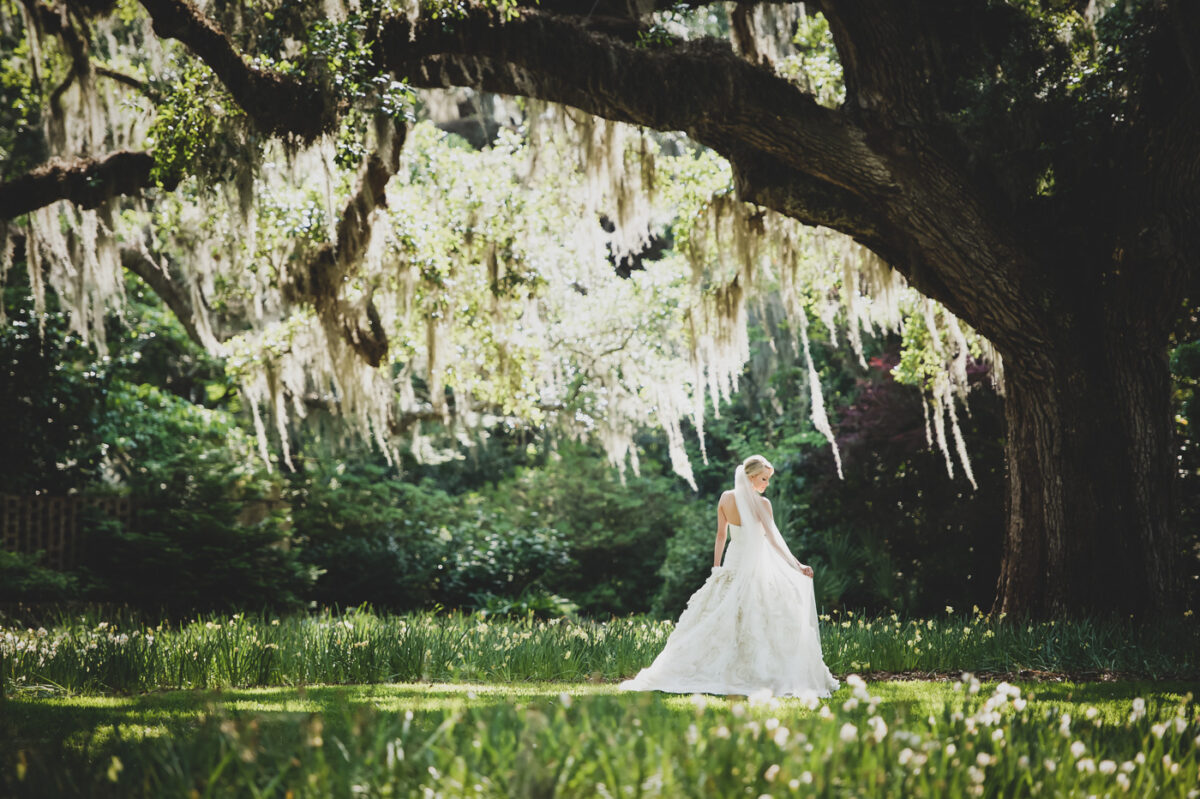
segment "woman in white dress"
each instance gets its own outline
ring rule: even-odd
[[[724,492],[717,506],[717,532],[712,573],[702,587],[693,594],[657,660],[632,679],[620,684],[623,690],[747,695],[767,691],[776,696],[826,697],[840,685],[824,664],[821,650],[811,568],[800,563],[789,551],[773,520],[770,502],[761,496],[775,470],[765,458],[755,454],[736,469],[734,490]],[[720,561],[728,537],[730,541],[723,566]]]

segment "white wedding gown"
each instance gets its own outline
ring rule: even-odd
[[[748,695],[768,691],[775,696],[825,697],[840,685],[823,662],[812,578],[800,573],[791,563],[791,555],[769,516],[757,512],[748,482],[740,468],[734,494],[743,526],[728,525],[730,540],[723,567],[715,568],[706,582],[693,594],[663,650],[651,665],[620,685],[621,690]]]

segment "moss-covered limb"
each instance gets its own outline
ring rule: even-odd
[[[347,201],[337,225],[337,241],[324,244],[309,259],[306,267],[297,271],[297,279],[287,288],[294,301],[311,302],[325,322],[337,330],[349,345],[371,366],[379,366],[387,354],[388,340],[378,313],[369,296],[361,308],[347,303],[340,296],[344,281],[360,267],[371,240],[374,210],[386,206],[386,186],[399,167],[401,153],[406,133],[404,123],[384,119],[376,130],[378,143],[361,168],[357,190]]]
[[[135,76],[122,71],[99,65],[93,65],[93,70],[95,74],[109,79],[133,89],[143,94],[152,100],[160,100],[160,94],[146,82]]]
[[[821,107],[811,96],[764,67],[749,64],[724,43],[702,40],[652,49],[595,31],[577,19],[528,10],[503,23],[490,11],[480,9],[449,25],[395,18],[385,22],[381,58],[385,66],[419,86],[476,85],[495,92],[532,96],[573,106],[599,116],[662,130],[680,129],[727,157],[739,173],[739,192],[798,219],[832,227],[888,254],[916,287],[937,297],[991,338],[1031,344],[1040,327],[1035,315],[1034,264],[1004,219],[991,214],[981,194],[944,154],[927,149],[913,165],[914,154],[881,152],[872,135],[846,111]]]
[[[141,278],[170,309],[183,327],[190,339],[202,347],[211,348],[215,342],[206,319],[201,316],[205,309],[197,308],[192,295],[187,289],[182,277],[172,273],[164,258],[156,261],[146,249],[124,248],[121,254],[121,263],[124,268]]]
[[[259,68],[248,63],[223,31],[201,11],[186,0],[143,0],[142,4],[151,16],[154,31],[159,36],[178,40],[211,67],[239,105],[262,131],[275,135],[292,135],[306,142],[333,128],[338,115],[335,99],[316,85],[293,76]]]
[[[23,175],[0,185],[0,218],[11,219],[60,200],[67,200],[82,208],[94,208],[113,196],[136,194],[152,186],[151,171],[154,162],[153,155],[148,152],[122,150],[97,158],[53,159]]]

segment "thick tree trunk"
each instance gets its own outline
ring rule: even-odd
[[[1137,326],[1105,324],[1103,329],[1060,336],[1055,346],[1034,356],[1035,363],[1022,363],[1019,355],[1006,356],[1007,458],[1009,485],[1008,525],[995,609],[1017,617],[1088,613],[1141,614],[1169,609],[1177,596],[1178,543],[1171,523],[1173,467],[1170,384],[1165,335],[1143,333]]]

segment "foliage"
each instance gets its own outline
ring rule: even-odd
[[[366,602],[387,609],[412,609],[429,606],[436,595],[436,581],[446,544],[440,534],[452,520],[453,503],[447,494],[428,485],[418,486],[395,478],[389,469],[361,459],[326,466],[321,462],[304,461],[304,471],[293,478],[292,515],[301,560],[319,575],[308,597],[322,606],[352,607]]]
[[[562,568],[567,563],[567,544],[557,530],[538,525],[514,525],[504,516],[485,506],[475,496],[462,499],[456,527],[445,536],[446,547],[443,563],[444,572],[438,578],[438,591],[446,606],[468,608],[490,607],[496,611],[502,607],[496,600],[520,598],[529,607],[539,607],[544,611],[569,610],[571,606],[557,602],[538,602],[536,597],[545,592],[547,575]],[[508,610],[518,609],[521,603],[508,602]]]
[[[295,523],[303,559],[319,575],[312,598],[321,605],[349,607],[367,602],[381,608],[411,610],[436,606],[470,609],[488,609],[493,613],[522,612],[528,608],[554,616],[571,608],[555,600],[546,588],[547,576],[561,570],[566,560],[567,543],[559,532],[540,525],[520,525],[473,493],[454,497],[427,481],[416,483],[399,479],[391,468],[355,459],[326,468],[313,463],[305,479],[296,479]]]
[[[42,137],[43,97],[27,65],[30,57],[29,41],[13,36],[14,32],[6,24],[0,34],[0,94],[0,181],[9,180],[34,167],[46,158],[46,144]]]
[[[93,531],[87,569],[102,599],[129,601],[147,608],[159,606],[177,614],[198,610],[296,606],[310,578],[284,543],[286,533],[281,512],[271,501],[278,487],[251,458],[252,442],[226,415],[198,407],[146,385],[117,386],[108,393],[102,439],[110,444],[109,456],[136,504],[136,513],[128,527],[114,520],[101,520]]]
[[[91,693],[109,691],[135,692],[171,688],[434,681],[614,680],[631,677],[659,654],[674,624],[633,616],[604,621],[449,614],[385,615],[361,608],[344,614],[203,616],[189,622],[148,624],[131,615],[67,616],[47,629],[0,628],[4,681],[9,688]],[[821,616],[821,638],[826,663],[835,674],[885,672],[956,674],[968,669],[1006,674],[1030,671],[1163,679],[1200,679],[1200,628],[1192,615],[1135,624],[1127,619],[1026,622],[947,610],[938,616],[924,619],[835,613]]]
[[[1003,532],[1003,419],[997,396],[985,385],[986,370],[974,362],[967,369],[973,388],[971,414],[961,422],[966,445],[975,460],[980,486],[976,491],[949,476],[941,455],[927,444],[921,390],[899,383],[893,376],[902,352],[913,363],[924,364],[929,351],[927,330],[919,320],[905,325],[922,331],[909,345],[892,337],[868,338],[862,342],[871,367],[864,376],[847,351],[834,347],[821,327],[811,329],[813,357],[825,397],[837,413],[838,447],[842,454],[845,478],[838,478],[829,450],[810,423],[807,379],[797,353],[785,345],[795,333],[776,325],[756,326],[750,364],[740,378],[741,391],[716,419],[711,410],[705,421],[710,466],[696,469],[701,496],[714,498],[729,485],[732,466],[753,452],[765,454],[777,468],[769,493],[780,530],[797,556],[816,569],[815,587],[819,608],[847,607],[878,612],[891,609],[914,614],[932,613],[948,603],[957,605],[990,604]],[[660,572],[663,581],[654,606],[656,613],[674,618],[711,568],[714,522],[706,520],[694,535],[670,540]]]
[[[129,524],[93,516],[84,539],[87,550],[77,571],[61,578],[43,599],[80,597],[127,602],[180,614],[197,610],[295,606],[310,579],[287,548],[281,508],[268,502],[280,489],[254,457],[252,442],[229,411],[230,388],[220,366],[189,342],[178,324],[137,281],[130,280],[127,323],[112,326],[108,356],[99,357],[70,333],[53,294],[48,296],[48,314],[37,320],[26,288],[15,282],[6,288],[6,311],[12,323],[0,330],[0,352],[10,379],[0,382],[0,430],[18,457],[4,461],[6,490],[26,496],[40,490],[59,494],[82,490],[129,495],[137,511]]]
[[[75,576],[40,565],[42,553],[24,554],[0,549],[0,602],[43,602],[67,599],[75,594],[77,589]]]
[[[1176,411],[1176,438],[1179,447],[1178,474],[1180,505],[1179,528],[1183,533],[1183,542],[1185,549],[1183,574],[1187,583],[1188,601],[1193,604],[1200,604],[1200,391],[1200,343],[1194,330],[1190,339],[1179,344],[1171,353],[1171,368],[1174,379],[1174,407]]]
[[[656,573],[669,541],[681,536],[707,535],[710,526],[699,517],[698,504],[673,477],[663,474],[663,465],[643,461],[641,476],[627,475],[623,484],[596,452],[565,441],[542,467],[521,469],[511,480],[499,483],[486,494],[489,503],[503,510],[518,528],[552,527],[569,551],[569,559],[547,577],[548,585],[556,592],[570,598],[585,614],[600,615],[648,611],[659,581]]]
[[[841,67],[828,23],[823,14],[816,12],[801,14],[793,40],[797,52],[787,57],[779,67],[780,73],[797,82],[819,102],[828,107],[839,107],[846,97]]]
[[[192,59],[178,59],[173,70],[159,80],[164,97],[155,107],[156,115],[147,135],[155,160],[151,176],[161,185],[175,185],[185,178],[197,174],[205,175],[208,180],[232,178],[239,171],[238,159],[244,160],[256,149],[250,145],[237,121],[245,114],[235,104],[207,66]]]
[[[845,479],[840,479],[820,453],[801,453],[785,465],[787,476],[806,488],[813,498],[797,518],[799,547],[812,554],[818,569],[817,591],[830,591],[833,604],[876,609],[888,606],[912,614],[930,614],[943,605],[987,605],[992,601],[1004,530],[1003,412],[998,398],[985,384],[986,370],[972,367],[973,393],[970,416],[963,420],[963,434],[972,455],[979,488],[973,490],[962,478],[949,478],[942,456],[929,448],[922,405],[927,400],[891,377],[899,356],[893,350],[871,359],[872,373],[859,383],[856,399],[842,410],[838,436],[845,464]],[[830,576],[841,583],[836,587],[829,585]]]
[[[6,494],[29,495],[40,490],[61,493],[81,487],[96,474],[99,443],[88,422],[103,406],[103,393],[96,378],[103,365],[76,336],[69,332],[66,315],[57,309],[52,294],[45,314],[39,320],[27,289],[14,281],[4,288],[6,324],[0,326],[0,438],[12,456],[0,459],[0,484]]]

